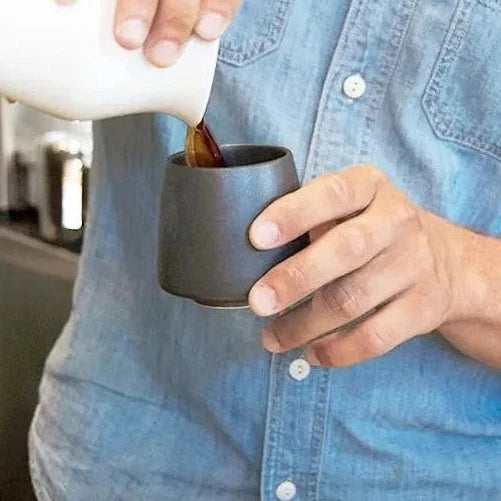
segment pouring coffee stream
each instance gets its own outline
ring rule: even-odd
[[[226,167],[225,161],[218,144],[203,118],[202,121],[195,127],[188,127],[185,144],[185,159],[188,166],[193,167],[202,167],[217,168]]]

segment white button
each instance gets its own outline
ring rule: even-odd
[[[293,499],[296,495],[296,488],[295,484],[290,481],[285,481],[278,485],[275,493],[277,498],[281,501],[289,501]]]
[[[293,361],[289,366],[289,373],[291,377],[298,381],[300,381],[308,377],[310,373],[311,368],[309,363],[305,359],[300,358]]]
[[[352,99],[357,99],[363,96],[366,90],[366,83],[363,77],[358,73],[346,78],[343,84],[343,91],[346,96]]]

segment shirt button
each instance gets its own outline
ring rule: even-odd
[[[289,501],[293,499],[296,495],[296,487],[294,483],[290,481],[285,481],[278,485],[275,493],[277,498],[281,501]]]
[[[289,373],[292,378],[298,381],[300,381],[308,377],[310,373],[311,368],[309,363],[305,359],[300,358],[293,361],[289,366]]]
[[[366,90],[366,83],[363,77],[358,73],[346,78],[343,84],[343,91],[346,96],[351,99],[357,99],[363,96]]]

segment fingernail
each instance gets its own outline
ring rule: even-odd
[[[226,28],[228,23],[226,18],[219,13],[213,12],[207,12],[202,15],[199,20],[196,26],[196,31],[200,37],[210,40],[220,37]]]
[[[304,353],[304,357],[306,361],[310,363],[310,365],[320,366],[322,365],[315,352],[315,350],[310,348]]]
[[[149,55],[153,63],[159,66],[168,66],[175,62],[179,57],[181,52],[181,48],[179,44],[173,41],[169,40],[161,40],[155,44],[149,52]]]
[[[277,297],[275,291],[270,287],[263,284],[259,284],[253,287],[249,295],[249,301],[252,305],[252,309],[259,315],[266,316],[273,314],[277,306]]]
[[[252,225],[250,237],[254,245],[259,248],[267,248],[272,247],[278,242],[279,238],[279,229],[276,223],[269,221],[259,221]]]
[[[261,338],[263,346],[267,351],[274,353],[278,353],[282,351],[282,347],[275,335],[271,327],[267,326],[261,332]]]
[[[129,48],[140,48],[144,43],[148,34],[148,28],[145,22],[139,18],[129,18],[117,26],[115,33],[118,40]]]

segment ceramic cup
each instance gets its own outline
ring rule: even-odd
[[[256,250],[251,244],[248,237],[249,227],[258,214],[274,200],[300,187],[291,151],[281,147],[252,145],[228,145],[221,148],[228,167],[220,168],[193,168],[186,165],[183,152],[169,158],[163,186],[160,212],[158,269],[160,286],[171,294],[191,299],[206,306],[225,308],[246,307],[248,294],[253,284],[272,267],[308,245],[309,241],[306,235],[275,250]]]

